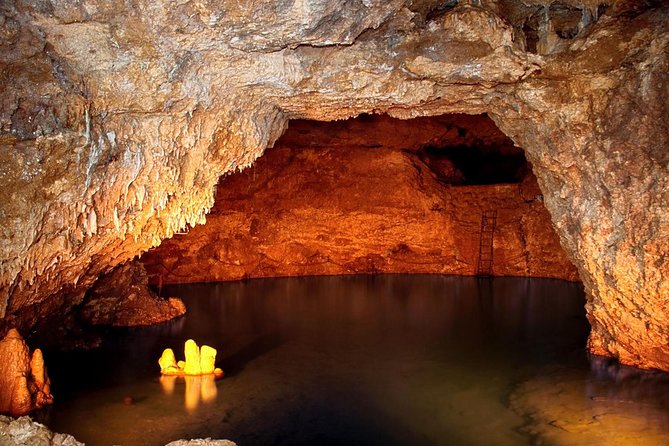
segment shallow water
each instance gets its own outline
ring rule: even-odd
[[[56,403],[41,419],[54,430],[70,433],[91,445],[161,445],[178,438],[228,438],[242,445],[502,445],[669,444],[668,398],[669,382],[665,374],[640,372],[588,357],[584,350],[588,329],[581,286],[557,280],[501,278],[486,280],[459,277],[394,275],[268,279],[231,283],[172,286],[161,291],[165,295],[179,295],[187,305],[188,316],[162,326],[111,331],[102,348],[91,352],[63,354],[46,352]],[[161,381],[157,360],[164,348],[171,347],[181,359],[184,341],[189,338],[219,349],[217,364],[225,370],[226,377],[215,382],[205,379]]]

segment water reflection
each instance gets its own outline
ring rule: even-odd
[[[215,401],[218,393],[215,377],[212,373],[211,375],[185,376],[175,376],[161,375],[160,382],[164,394],[169,396],[173,395],[177,381],[185,381],[184,398],[184,406],[188,412],[193,412],[197,409],[201,402],[207,404]]]
[[[164,294],[182,296],[189,311],[184,319],[158,327],[116,331],[99,352],[87,352],[75,357],[63,356],[49,363],[56,401],[47,424],[59,431],[71,432],[89,445],[126,445],[165,444],[174,439],[203,437],[230,438],[241,446],[334,444],[530,446],[535,444],[622,445],[633,436],[669,445],[666,419],[669,388],[663,374],[653,379],[595,360],[589,364],[584,349],[588,330],[581,287],[556,280],[458,278],[435,276],[374,276],[277,279],[164,288]],[[227,374],[224,379],[158,380],[157,358],[165,347],[177,349],[190,337],[217,348],[219,363]],[[127,394],[138,402],[128,407],[121,402]]]
[[[558,365],[543,368],[532,377],[519,384],[510,397],[511,408],[531,421],[523,427],[523,431],[541,440],[542,444],[549,444],[554,446],[571,445],[656,446],[669,444],[669,376],[665,373],[645,371],[619,365],[606,358],[590,356],[590,369],[569,367]]]
[[[663,372],[646,370],[642,370],[632,367],[622,365],[611,359],[593,355],[588,355],[591,368],[591,375],[588,381],[587,396],[596,401],[606,401],[625,404],[631,402],[642,405],[647,408],[651,407],[658,411],[657,415],[664,420],[664,424],[669,426],[669,398],[658,398],[658,395],[669,395],[669,375]]]

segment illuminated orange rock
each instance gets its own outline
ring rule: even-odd
[[[174,354],[171,349],[165,349],[158,361],[161,368],[161,374],[165,375],[184,376],[195,376],[212,374],[216,376],[223,376],[223,370],[215,367],[215,360],[217,352],[214,348],[204,345],[200,348],[191,338],[185,342],[184,350],[185,360],[176,362]]]
[[[197,345],[193,340],[190,339],[186,341],[184,350],[185,360],[185,364],[183,370],[186,375],[201,375],[200,358],[200,349]]]
[[[174,352],[170,348],[166,348],[161,356],[158,361],[161,369],[161,373],[166,375],[179,374],[180,370],[175,358]]]
[[[5,337],[0,343],[0,412],[14,416],[21,416],[52,403],[54,399],[50,393],[50,382],[47,376],[41,351],[37,348],[31,358],[28,347],[18,331],[14,329],[10,329]]]
[[[188,339],[184,347],[185,361],[175,362],[174,354],[171,349],[165,349],[159,361],[162,376],[160,382],[165,394],[173,395],[176,379],[185,379],[185,395],[184,400],[185,408],[189,411],[195,410],[201,402],[207,403],[215,400],[217,395],[216,378],[223,376],[223,370],[215,367],[216,350],[204,344],[200,349],[193,339]]]
[[[50,392],[50,380],[47,375],[42,353],[40,349],[35,349],[32,356],[30,365],[32,380],[33,378],[33,399],[36,407],[41,407],[53,403],[53,398]]]
[[[542,199],[542,194],[522,152],[485,116],[453,115],[404,121],[383,116],[369,116],[351,121],[325,122],[293,121],[280,140],[246,171],[224,177],[217,188],[216,202],[206,224],[191,229],[189,233],[173,237],[141,257],[155,283],[204,282],[258,277],[379,273],[428,273],[472,275],[477,273],[481,216],[487,210],[497,210],[497,225],[494,240],[494,275],[546,277],[578,281],[578,272],[562,248]],[[448,158],[465,158],[460,169]],[[484,156],[507,163],[500,166]]]
[[[203,345],[200,350],[200,374],[209,374],[214,373],[215,367],[215,360],[217,352],[214,348],[206,345]]]

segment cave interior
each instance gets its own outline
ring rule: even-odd
[[[542,195],[522,150],[506,137],[487,116],[459,114],[401,120],[382,115],[364,115],[344,121],[291,121],[285,133],[249,169],[222,177],[217,187],[216,199],[206,223],[178,234],[141,256],[152,284],[222,281],[262,277],[346,274],[398,273],[483,274],[479,265],[482,256],[492,264],[484,273],[488,275],[561,278],[578,281],[578,273],[560,245],[542,200]],[[495,213],[495,228],[482,228],[483,214]]]
[[[229,1],[10,1],[0,2],[0,339],[0,443],[12,446],[43,436],[52,444],[81,444],[72,437],[49,431],[69,432],[91,444],[164,444],[178,438],[221,437],[247,444],[444,444],[528,445],[539,444],[669,444],[666,400],[669,396],[669,112],[669,6],[661,0],[311,0],[299,2]],[[159,377],[157,358],[178,374]],[[185,370],[217,370],[220,374],[189,375]],[[481,419],[495,420],[493,428],[483,429]],[[187,359],[178,363],[169,347]]]

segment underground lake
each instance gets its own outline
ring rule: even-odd
[[[588,330],[581,284],[553,279],[459,277],[436,275],[371,275],[258,279],[235,282],[164,286],[160,294],[181,297],[189,310],[184,317],[161,325],[141,328],[110,329],[100,349],[67,353],[45,352],[56,402],[36,418],[55,431],[67,432],[90,445],[157,445],[181,438],[228,438],[241,446],[264,445],[586,445],[660,445],[669,443],[669,378],[664,374],[625,367],[607,359],[587,355],[585,346]],[[183,342],[189,338],[218,349],[217,365],[225,370],[225,378],[161,379],[157,360],[164,348],[172,347],[179,357],[183,355]]]

